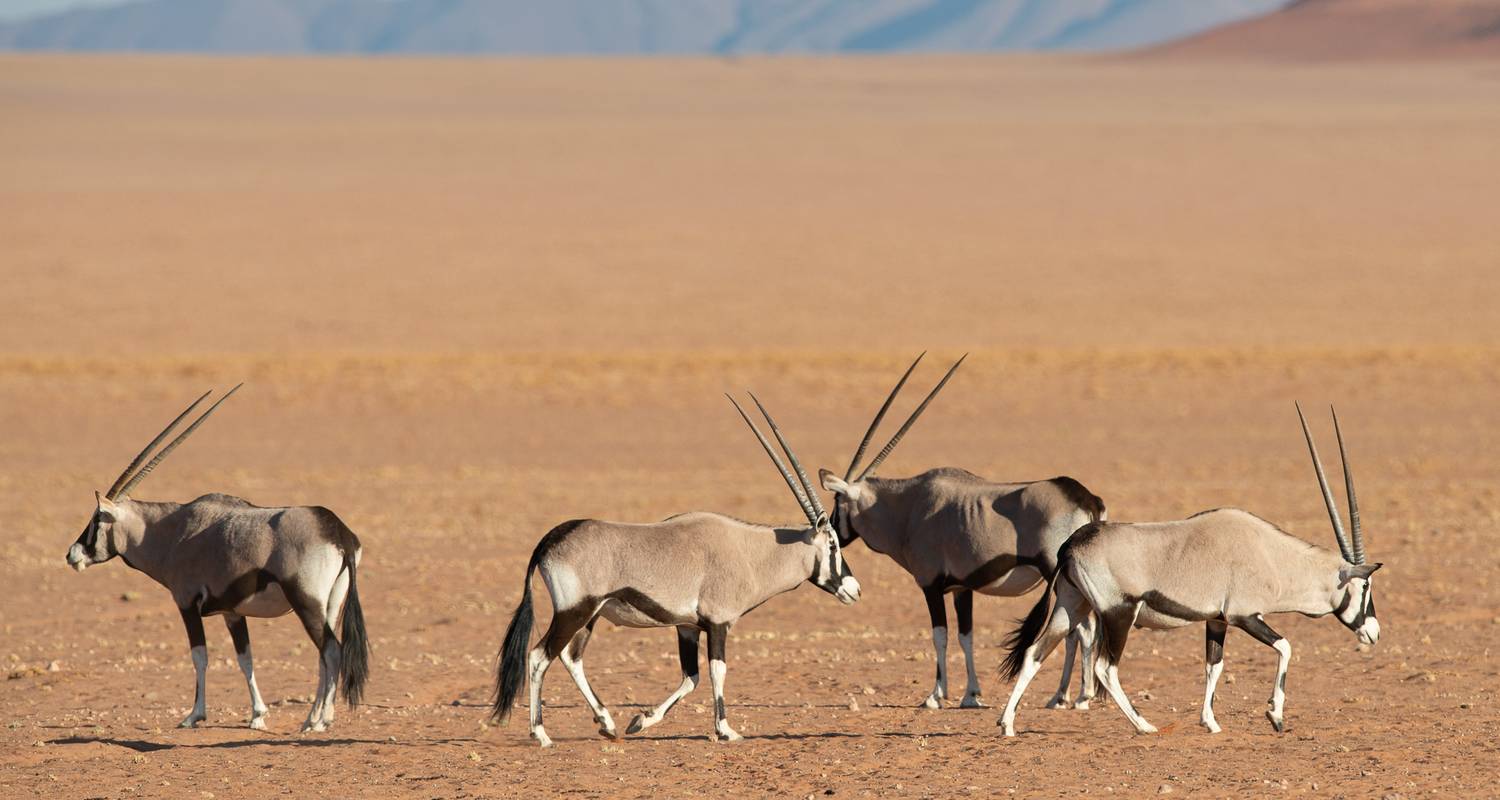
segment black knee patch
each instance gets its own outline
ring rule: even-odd
[[[1110,664],[1119,664],[1135,618],[1135,609],[1129,606],[1118,606],[1100,614],[1101,631],[1103,635],[1104,650]]]
[[[1218,664],[1223,661],[1224,645],[1228,627],[1221,623],[1209,622],[1206,627],[1206,648],[1205,655],[1207,663],[1211,665]]]

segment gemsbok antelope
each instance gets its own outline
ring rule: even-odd
[[[1382,564],[1367,564],[1355,490],[1336,415],[1334,419],[1350,509],[1350,531],[1347,535],[1300,406],[1297,410],[1340,553],[1336,554],[1306,542],[1243,510],[1228,508],[1206,511],[1182,521],[1154,523],[1098,523],[1081,528],[1065,545],[1048,589],[1010,640],[1010,651],[1002,671],[1009,677],[1020,675],[999,722],[1006,736],[1015,736],[1014,718],[1022,693],[1058,640],[1092,608],[1100,616],[1099,635],[1105,656],[1096,663],[1097,676],[1140,734],[1157,731],[1133,707],[1118,681],[1118,667],[1131,627],[1167,629],[1206,622],[1206,689],[1199,723],[1213,734],[1220,731],[1211,706],[1223,664],[1223,649],[1227,628],[1237,627],[1277,652],[1278,662],[1267,716],[1276,732],[1284,731],[1285,682],[1292,646],[1263,620],[1266,614],[1296,612],[1313,618],[1333,614],[1367,646],[1379,639],[1371,576]]]
[[[633,718],[626,732],[631,735],[654,725],[699,682],[698,645],[700,632],[706,634],[714,707],[714,737],[722,742],[742,739],[727,723],[724,698],[726,639],[735,621],[771,598],[809,582],[849,605],[859,598],[860,588],[845,562],[828,517],[803,468],[765,408],[755,401],[796,473],[795,478],[738,403],[733,403],[777,468],[807,517],[808,527],[782,527],[754,524],[710,512],[688,512],[648,525],[580,519],[559,524],[540,539],[528,563],[521,600],[509,624],[500,651],[491,719],[507,721],[525,670],[529,685],[530,733],[544,748],[553,744],[543,727],[541,693],[543,679],[552,661],[559,658],[579,688],[604,736],[618,738],[612,716],[588,684],[582,665],[583,651],[599,616],[617,625],[640,628],[676,626],[683,682],[663,703]],[[552,601],[553,615],[549,628],[536,645],[527,650],[534,621],[531,580],[540,571]]]
[[[208,662],[202,617],[223,615],[251,696],[250,728],[265,729],[267,709],[255,681],[246,617],[275,617],[294,611],[319,653],[319,689],[302,730],[322,731],[333,721],[335,692],[340,686],[349,705],[359,703],[368,672],[367,640],[355,579],[361,548],[354,534],[330,510],[320,507],[258,507],[231,495],[208,494],[186,503],[140,501],[130,498],[131,491],[223,403],[241,387],[235,386],[143,466],[145,459],[211,392],[203,394],[146,446],[103,495],[96,493],[96,508],[83,532],[67,551],[66,562],[78,572],[117,557],[170,590],[185,625],[197,678],[194,705],[179,727],[194,727],[206,718],[205,680]],[[341,637],[334,636],[333,628],[341,618]]]
[[[820,471],[821,486],[835,495],[834,526],[844,547],[859,537],[875,552],[886,554],[912,575],[924,595],[930,617],[936,661],[935,688],[922,704],[935,710],[947,696],[947,618],[943,595],[952,593],[968,678],[961,708],[984,707],[973,652],[973,592],[1003,596],[1020,596],[1040,584],[1055,568],[1057,550],[1078,527],[1107,517],[1103,501],[1069,476],[1030,482],[992,483],[960,468],[938,468],[904,480],[879,478],[872,475],[964,361],[960,358],[866,467],[855,476],[864,453],[889,408],[922,358],[918,355],[874,417],[842,479],[826,469]],[[1083,679],[1076,707],[1085,710],[1094,693],[1090,670],[1092,632],[1086,626],[1067,640],[1067,656],[1061,683],[1048,707],[1066,707],[1076,640],[1083,641]]]

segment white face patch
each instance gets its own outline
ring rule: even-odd
[[[69,566],[78,572],[82,572],[89,566],[89,562],[81,544],[75,543],[69,549],[66,555],[66,560]]]
[[[1375,617],[1369,616],[1357,631],[1356,633],[1361,643],[1369,645],[1377,642],[1380,635],[1380,625]]]
[[[859,582],[852,576],[845,576],[841,581],[836,593],[837,598],[844,604],[852,604],[859,600],[861,589]]]

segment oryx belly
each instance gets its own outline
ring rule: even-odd
[[[1004,573],[991,582],[967,587],[982,594],[1004,596],[1017,596],[1027,593],[1043,582],[1043,576],[1039,570],[1031,565],[1021,564]]]
[[[270,584],[264,589],[252,595],[233,607],[234,613],[249,617],[277,617],[288,613],[292,610],[291,605],[280,586],[276,584]]]
[[[674,625],[697,624],[698,616],[695,609],[674,609],[668,608],[640,594],[626,591],[606,600],[599,614],[614,624],[627,627],[650,628]]]

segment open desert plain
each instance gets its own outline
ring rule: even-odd
[[[1279,64],[1140,58],[342,60],[0,55],[0,794],[7,797],[614,796],[1469,796],[1493,794],[1500,765],[1500,225],[1500,62]],[[911,357],[932,351],[892,416],[900,419],[957,355],[969,359],[880,472],[895,477],[946,464],[1009,481],[1071,475],[1103,497],[1113,520],[1176,519],[1214,506],[1240,505],[1325,548],[1335,546],[1292,405],[1301,400],[1339,484],[1327,403],[1337,403],[1358,487],[1384,636],[1368,648],[1332,619],[1272,618],[1293,645],[1284,734],[1264,719],[1276,654],[1240,632],[1229,633],[1216,736],[1197,727],[1204,680],[1202,627],[1133,634],[1120,673],[1127,692],[1162,733],[1139,737],[1104,695],[1087,711],[1044,710],[1062,659],[1049,661],[1021,707],[1018,738],[999,737],[998,708],[922,710],[934,669],[927,614],[912,578],[861,543],[845,551],[865,595],[849,608],[809,586],[775,598],[736,625],[728,648],[727,709],[744,742],[715,743],[706,682],[654,729],[618,741],[601,738],[565,670],[554,666],[545,689],[552,750],[528,740],[524,709],[504,728],[486,725],[496,652],[534,544],[552,525],[581,516],[646,522],[696,508],[767,522],[798,522],[799,510],[722,393],[756,390],[810,467],[842,471],[872,414]],[[271,707],[268,731],[248,730],[249,700],[226,631],[208,619],[208,722],[180,731],[195,680],[181,621],[166,591],[118,560],[75,575],[63,558],[116,473],[193,396],[244,381],[247,386],[133,494],[182,501],[217,490],[266,505],[323,504],[337,511],[365,544],[358,584],[374,652],[367,698],[324,733],[298,733],[314,689],[316,656],[294,618],[251,621],[259,684]],[[592,683],[622,723],[679,684],[673,632],[602,625],[587,652]],[[978,598],[976,645],[987,704],[1004,704],[1001,639],[1037,598]]]

